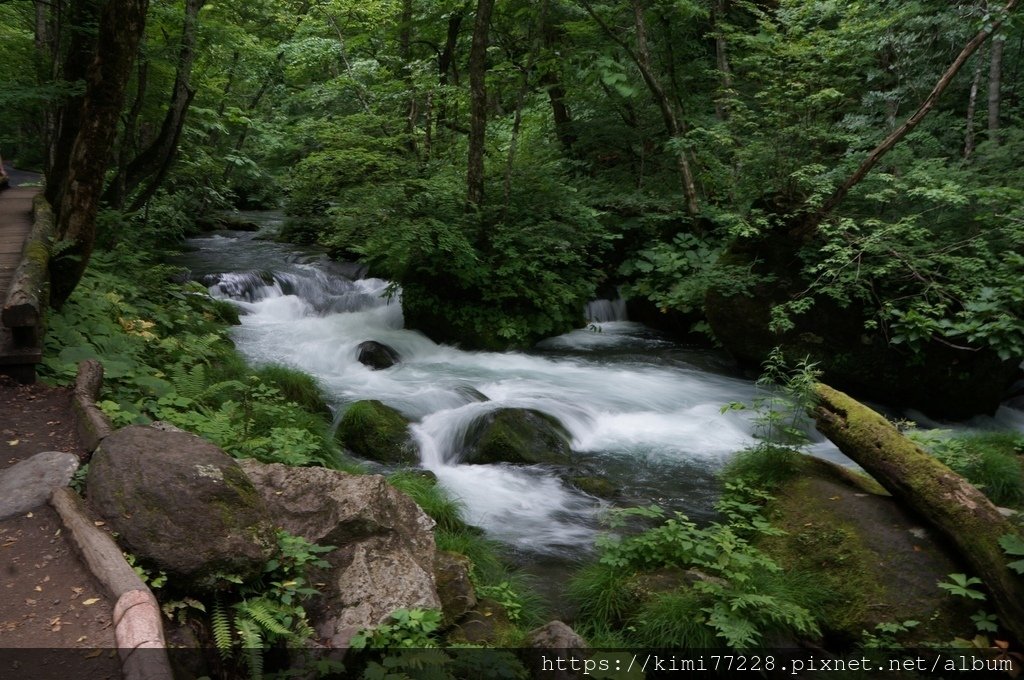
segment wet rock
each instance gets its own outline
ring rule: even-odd
[[[577,650],[588,648],[587,642],[569,626],[562,621],[554,620],[541,627],[529,632],[527,638],[527,643],[530,648],[539,649]]]
[[[360,456],[372,460],[388,464],[413,464],[418,462],[418,455],[408,429],[408,421],[395,409],[385,405],[377,400],[364,400],[352,404],[344,414],[337,429],[337,437],[341,444]]]
[[[535,410],[514,408],[503,408],[486,413],[477,420],[468,431],[464,442],[463,463],[497,463],[570,465],[573,459],[567,432],[556,418]]]
[[[382,343],[375,341],[366,341],[357,346],[358,355],[356,360],[374,370],[380,370],[392,367],[401,360],[398,353],[392,348]]]
[[[604,478],[595,476],[575,476],[568,479],[571,485],[587,494],[600,498],[612,498],[618,495],[619,491],[617,487],[610,481]]]
[[[407,496],[398,491],[380,475],[353,475],[323,468],[301,468],[243,460],[241,464],[266,502],[271,513],[283,529],[319,544],[336,546],[325,558],[331,565],[326,574],[316,575],[323,596],[308,607],[313,624],[319,635],[336,647],[345,647],[353,635],[365,628],[382,624],[397,608],[441,609],[442,603],[438,595],[434,572],[437,555],[433,534],[434,522]]]
[[[513,628],[504,607],[497,601],[490,599],[480,599],[473,610],[466,613],[458,622],[448,639],[453,642],[473,644],[493,644],[500,641],[502,635]]]
[[[92,459],[87,479],[89,501],[119,536],[119,542],[128,551],[156,567],[189,580],[199,587],[213,585],[210,576],[218,572],[236,574],[246,579],[258,576],[276,544],[266,505],[238,464],[218,447],[188,432],[160,430],[145,426],[129,426],[106,437]]]

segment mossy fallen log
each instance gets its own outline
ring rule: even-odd
[[[904,436],[882,416],[843,393],[820,383],[816,388],[818,403],[811,413],[819,430],[882,485],[896,500],[928,522],[949,541],[976,576],[983,580],[991,596],[989,604],[996,610],[1004,626],[1020,641],[1024,641],[1024,576],[1017,575],[1007,567],[1008,560],[998,542],[1001,535],[1021,533],[979,490]]]
[[[14,331],[16,339],[25,338],[19,344],[38,342],[37,334],[41,327],[49,295],[48,265],[51,252],[51,240],[53,232],[53,214],[49,205],[40,194],[34,201],[34,222],[26,240],[21,261],[11,281],[0,317],[4,325]]]

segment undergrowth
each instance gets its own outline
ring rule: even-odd
[[[147,260],[144,255],[116,251],[95,253],[83,279],[69,301],[50,319],[41,374],[52,382],[67,383],[73,381],[79,361],[99,358],[105,370],[104,390],[99,405],[116,426],[163,420],[209,439],[234,456],[295,465],[322,465],[334,468],[351,468],[330,436],[329,412],[313,378],[287,367],[269,366],[253,370],[245,365],[231,343],[220,302],[211,299],[202,286],[193,283],[175,284],[168,281],[174,269]]]

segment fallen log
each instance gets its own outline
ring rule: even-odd
[[[819,403],[810,411],[817,428],[886,489],[900,503],[929,523],[954,546],[964,561],[984,583],[991,596],[987,604],[996,610],[1002,623],[1019,641],[1024,642],[1024,576],[1016,574],[1007,567],[1008,560],[998,542],[1001,535],[1021,533],[979,490],[903,435],[882,416],[843,393],[819,383],[815,389]]]

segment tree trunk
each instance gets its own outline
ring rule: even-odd
[[[1001,90],[1002,59],[1005,41],[1002,36],[996,36],[992,41],[990,52],[990,64],[988,90],[988,126],[989,140],[998,144],[999,140]]]
[[[727,42],[721,28],[727,9],[727,0],[715,0],[712,15],[715,32],[715,44],[716,62],[720,83],[720,92],[715,101],[716,119],[722,121],[728,120],[729,110],[726,100],[732,88],[732,79],[731,70],[728,59]]]
[[[49,141],[46,194],[47,199],[56,211],[61,201],[61,192],[67,184],[67,174],[73,147],[84,122],[81,118],[85,94],[68,98],[58,109],[52,122],[53,136]],[[63,80],[73,83],[87,80],[89,68],[95,57],[95,38],[88,28],[99,23],[102,3],[97,0],[75,0],[68,9],[67,24],[70,30],[67,51],[58,75]]]
[[[885,418],[846,395],[820,383],[815,389],[819,402],[811,413],[819,430],[890,492],[897,501],[918,514],[949,540],[976,575],[982,579],[992,596],[989,602],[997,611],[1003,625],[1020,641],[1024,641],[1024,580],[1007,568],[1007,558],[997,541],[1003,535],[1020,533],[980,491],[901,434]]]
[[[148,184],[133,203],[131,210],[138,210],[156,191],[173,162],[188,109],[195,95],[195,91],[190,84],[191,74],[194,61],[198,15],[207,0],[186,0],[175,79],[168,108],[159,133],[149,146],[127,165],[104,194],[104,201],[117,208],[122,208],[127,198],[143,184]]]
[[[144,30],[148,0],[107,0],[99,13],[98,30],[93,50],[89,50],[88,68],[81,105],[75,116],[79,124],[63,167],[55,168],[62,184],[55,188],[60,200],[55,204],[57,241],[68,243],[51,261],[52,304],[59,308],[74,289],[86,267],[95,242],[95,220],[109,154],[132,68]]]
[[[982,73],[982,63],[980,57],[977,61],[970,90],[966,118],[965,142],[964,147],[963,157],[966,161],[972,155],[975,147],[975,139],[974,118],[976,110],[977,97]]]
[[[487,118],[486,67],[486,57],[490,20],[495,0],[478,0],[469,60],[470,98],[470,126],[467,177],[467,206],[472,209],[478,208],[482,205],[484,196],[484,152]]]

